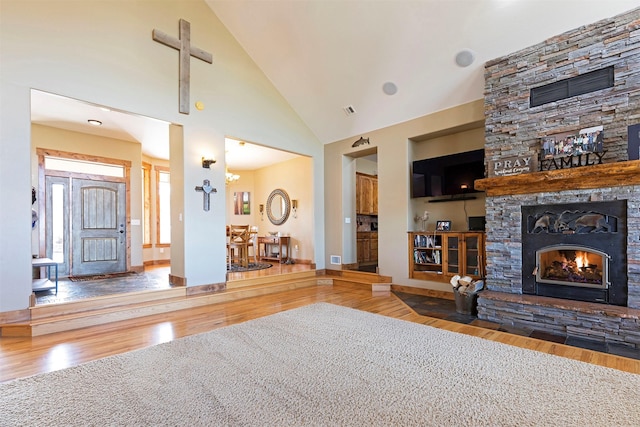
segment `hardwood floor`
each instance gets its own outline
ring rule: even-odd
[[[0,382],[50,371],[61,369],[104,357],[143,348],[182,337],[207,331],[317,302],[327,302],[448,330],[476,336],[508,344],[630,372],[640,374],[640,361],[492,330],[418,315],[392,293],[373,293],[368,289],[354,285],[320,285],[273,294],[126,321],[72,331],[27,338],[0,337]]]

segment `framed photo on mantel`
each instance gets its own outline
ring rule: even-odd
[[[438,220],[436,223],[436,230],[439,231],[450,231],[451,229],[451,221],[449,220]]]

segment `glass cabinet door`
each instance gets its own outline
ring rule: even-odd
[[[465,238],[465,247],[466,251],[465,255],[466,263],[465,270],[467,275],[475,276],[479,276],[483,273],[480,270],[480,253],[479,251],[481,246],[480,237],[479,235],[467,235]]]
[[[460,257],[460,240],[458,235],[454,234],[446,235],[447,243],[447,269],[448,273],[456,274],[460,274]]]

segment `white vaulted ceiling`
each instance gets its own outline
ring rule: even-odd
[[[325,144],[352,137],[357,139],[368,132],[482,98],[484,89],[484,62],[535,44],[566,31],[639,7],[640,0],[249,0],[204,0],[320,141]],[[93,105],[34,91],[32,98],[32,122],[139,142],[145,154],[160,158],[168,158],[168,141],[163,143],[160,133],[166,135],[167,124],[156,120],[115,111],[106,112]],[[260,164],[245,164],[244,159],[257,159],[274,162],[292,158],[287,152],[281,160],[279,152],[262,147],[260,153],[254,156],[248,153],[253,144],[246,144],[243,156],[228,155],[227,167],[238,170],[259,168]],[[475,60],[467,68],[456,65],[456,54],[467,50],[473,53]],[[101,128],[87,126],[86,119],[106,116],[110,117]],[[398,91],[389,96],[383,89],[385,83],[393,83]],[[347,116],[344,107],[353,107],[355,113]]]
[[[639,0],[318,0],[205,0],[219,18],[299,115],[324,144],[349,138],[451,107],[482,98],[484,89],[483,68],[485,62],[538,43],[548,38],[640,6]],[[475,54],[475,61],[468,67],[456,66],[455,56],[466,48]],[[390,96],[382,92],[385,82],[394,82],[398,92]],[[352,105],[357,113],[347,116],[342,109]]]

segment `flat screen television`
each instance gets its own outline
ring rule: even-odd
[[[412,198],[446,196],[478,192],[473,188],[475,180],[484,178],[485,169],[484,164],[484,149],[420,160],[413,161],[411,186]]]

